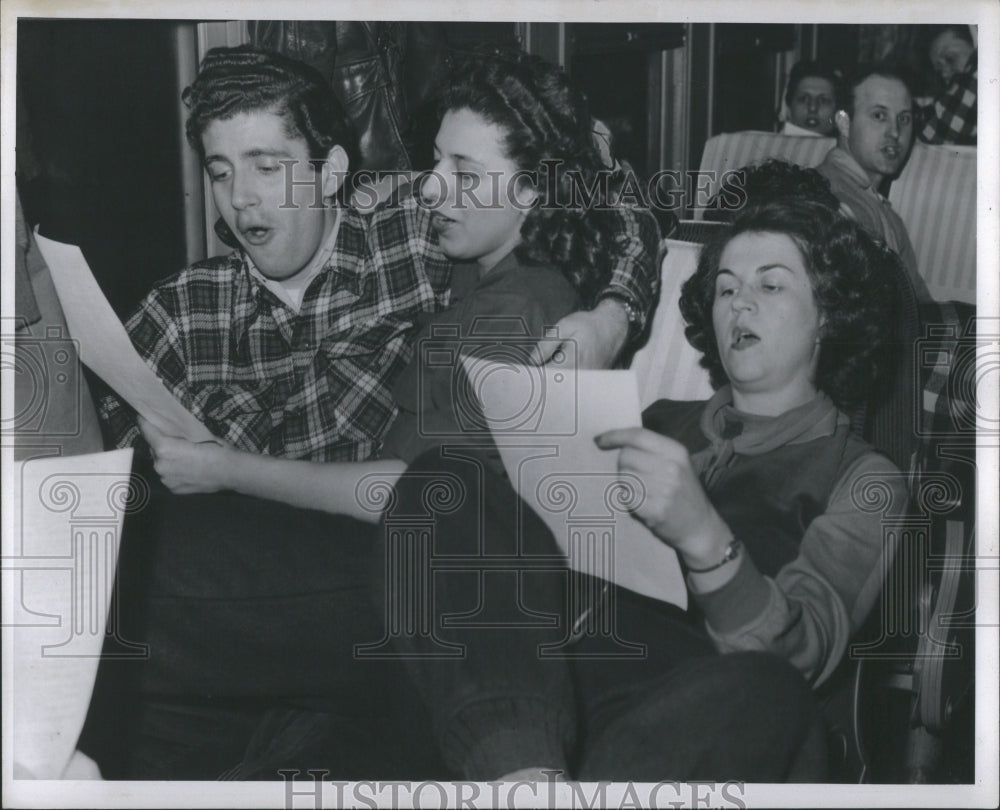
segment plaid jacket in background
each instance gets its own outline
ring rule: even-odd
[[[920,140],[932,144],[977,145],[977,86],[978,80],[977,53],[973,51],[965,71],[955,76],[943,94],[936,99],[927,111],[927,117],[919,133]]]

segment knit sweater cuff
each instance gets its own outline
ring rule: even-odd
[[[453,717],[442,742],[443,753],[449,766],[461,773],[464,779],[481,781],[494,779],[520,769],[535,767],[566,771],[571,719],[553,706],[553,702],[531,697],[514,696],[479,700],[464,707]]]
[[[751,623],[766,610],[771,598],[771,589],[766,579],[758,570],[744,550],[736,574],[719,588],[699,593],[693,574],[689,574],[688,583],[693,596],[712,630],[721,633],[729,633]]]

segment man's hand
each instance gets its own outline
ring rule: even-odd
[[[711,504],[692,466],[686,448],[674,440],[642,427],[608,431],[597,436],[594,442],[602,449],[620,449],[618,467],[620,474],[638,477],[645,489],[645,496],[632,513],[660,538],[683,554],[688,565],[694,568],[708,567],[718,561],[733,538],[732,533]]]
[[[234,451],[229,447],[212,441],[197,443],[168,436],[142,417],[138,416],[138,424],[151,449],[155,468],[165,486],[176,494],[207,493],[229,488],[228,475],[232,468]]]
[[[567,343],[574,342],[577,368],[602,369],[611,367],[623,348],[628,334],[628,319],[623,305],[612,299],[603,299],[592,311],[580,311],[569,314],[556,324],[559,340],[543,340],[537,345],[534,355],[535,362],[542,364],[547,362]]]

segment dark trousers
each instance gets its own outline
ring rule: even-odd
[[[450,771],[465,779],[492,779],[526,765],[540,764],[566,770],[574,738],[575,711],[570,673],[560,656],[539,654],[539,649],[556,648],[567,640],[564,616],[565,563],[540,519],[520,502],[493,458],[483,450],[448,448],[430,450],[417,459],[396,485],[394,503],[384,516],[378,540],[385,547],[387,599],[395,605],[387,613],[401,616],[390,644],[400,654],[432,717],[434,736]],[[428,615],[429,623],[407,620]],[[393,568],[406,570],[405,578],[394,574]],[[418,581],[418,593],[408,586]]]
[[[566,572],[549,531],[517,497],[496,465],[481,457],[445,458],[432,450],[409,468],[381,527],[237,495],[173,496],[158,488],[146,510],[125,529],[117,597],[123,637],[149,646],[146,660],[103,661],[82,749],[99,736],[110,706],[126,714],[123,764],[110,768],[97,756],[107,777],[149,779],[278,778],[278,768],[326,768],[332,778],[494,778],[522,767],[553,767],[589,779],[743,779],[756,781],[819,778],[823,760],[814,699],[801,677],[782,661],[764,654],[718,656],[696,622],[679,611],[619,590],[592,606],[603,617],[614,616],[615,633],[580,631],[566,594],[574,588],[600,593]]]
[[[432,633],[398,633],[393,642],[407,658],[408,672],[433,716],[435,737],[449,767],[466,778],[492,779],[522,767],[557,768],[577,778],[651,781],[696,779],[772,781],[821,779],[825,772],[824,733],[815,699],[801,675],[785,662],[767,653],[717,654],[696,616],[622,589],[603,590],[598,583],[548,564],[560,556],[550,531],[516,495],[501,469],[480,455],[434,449],[417,460],[397,485],[395,508],[386,515],[385,525],[419,516],[427,523],[432,553],[423,575],[433,593]],[[381,532],[388,560],[405,557],[400,548],[413,549],[414,534]],[[435,508],[429,495],[435,484],[455,495]],[[586,617],[580,617],[581,593],[592,595]],[[449,644],[461,652],[448,656]]]
[[[278,779],[278,766],[327,767],[332,777],[357,778],[404,774],[417,779],[422,768],[441,774],[431,746],[418,738],[430,727],[397,659],[359,659],[354,646],[379,641],[384,635],[382,618],[374,607],[375,527],[347,518],[232,494],[175,496],[154,484],[149,505],[124,527],[116,600],[119,636],[149,648],[144,660],[103,660],[82,746],[118,748],[107,764],[98,759],[107,774],[117,778],[212,779],[249,757],[239,775]]]

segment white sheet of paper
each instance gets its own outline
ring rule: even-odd
[[[45,779],[60,778],[71,760],[88,709],[103,644],[124,514],[127,508],[132,449],[79,456],[42,458],[3,466],[3,492],[13,514],[12,530],[5,543],[3,563],[5,653],[13,656],[11,704],[13,715],[11,749],[17,775]]]
[[[71,337],[78,342],[81,360],[96,373],[139,413],[166,434],[196,442],[213,440],[212,432],[178,401],[136,351],[126,331],[98,285],[80,249],[76,246],[53,241],[35,233],[35,240],[49,267],[67,322]]]
[[[482,401],[484,413],[506,469],[519,494],[546,523],[575,570],[594,575],[653,598],[687,607],[687,593],[675,551],[656,537],[628,512],[629,482],[622,486],[617,470],[618,452],[600,450],[592,439],[605,430],[641,426],[638,386],[633,371],[574,370],[569,364],[534,367],[504,365],[467,356],[462,359],[473,389]]]

